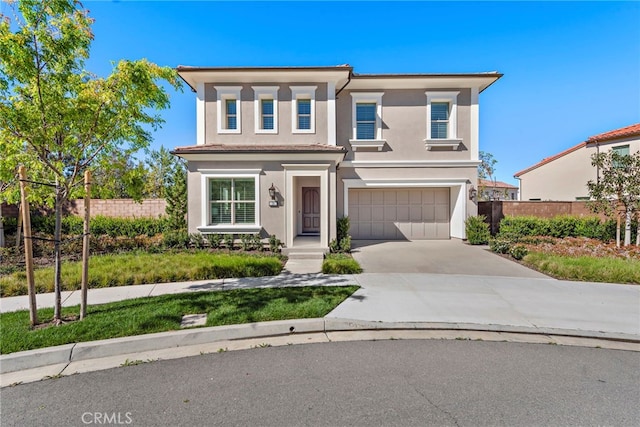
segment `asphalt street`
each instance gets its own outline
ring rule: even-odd
[[[392,340],[315,344],[265,348],[209,354],[187,358],[147,363],[9,387],[1,390],[1,426],[63,426],[104,425],[165,426],[254,425],[258,426],[343,425],[381,426],[402,425],[510,425],[640,425],[640,352],[548,345],[474,341]]]

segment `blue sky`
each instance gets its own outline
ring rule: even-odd
[[[83,1],[95,19],[92,55],[86,68],[99,74],[109,73],[111,60],[146,58],[161,65],[235,66],[316,65],[352,64],[356,73],[442,73],[498,71],[505,76],[480,95],[480,142],[482,150],[492,153],[497,160],[497,179],[514,183],[514,173],[584,140],[592,135],[639,122],[640,116],[640,2],[628,2],[275,2]],[[162,113],[167,123],[155,135],[154,148],[195,144],[195,96],[185,87],[184,93],[173,93],[171,109]]]

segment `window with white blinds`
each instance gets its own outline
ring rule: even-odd
[[[209,183],[210,219],[209,225],[221,225],[252,224],[256,224],[256,207],[255,178],[241,177],[243,178],[211,178]]]
[[[375,139],[376,135],[376,103],[356,103],[356,139],[360,140],[365,139]]]
[[[311,130],[311,99],[297,99],[297,110],[298,108],[297,117],[297,130]]]
[[[449,137],[448,127],[449,127],[449,102],[433,102],[431,105],[431,139],[445,139]]]

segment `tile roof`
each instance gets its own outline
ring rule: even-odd
[[[621,138],[625,137],[636,136],[640,136],[640,122],[632,125],[618,129],[592,136],[587,140],[587,143],[593,143],[607,141]]]
[[[550,157],[548,157],[530,167],[516,173],[513,177],[518,177],[539,167],[551,162],[572,152],[584,147],[588,144],[590,144],[618,139],[633,136],[640,136],[640,123],[639,123],[628,126],[589,137],[586,141],[580,143],[562,152]]]
[[[486,187],[496,188],[517,189],[518,189],[518,187],[504,182],[499,181],[495,181],[495,187],[493,181],[489,180],[482,179],[478,179],[478,185]]]
[[[177,147],[171,153],[176,154],[207,153],[254,153],[258,152],[273,153],[288,153],[292,152],[301,153],[332,152],[341,153],[347,152],[343,147],[326,145],[327,144],[286,144],[276,145],[236,144],[205,144],[201,145]]]

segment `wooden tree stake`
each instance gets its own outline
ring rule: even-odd
[[[26,272],[28,288],[29,301],[30,319],[31,326],[35,326],[38,322],[34,277],[32,238],[30,219],[30,214],[29,205],[27,200],[26,173],[24,166],[20,166],[19,171],[21,199],[21,204],[23,223],[23,229],[25,256]]]
[[[90,202],[91,198],[90,193],[91,181],[91,175],[90,171],[85,171],[84,178],[85,197],[84,204],[84,209],[83,242],[82,271],[81,296],[81,300],[80,319],[82,320],[86,317],[87,305],[88,283],[89,262],[90,230]]]

